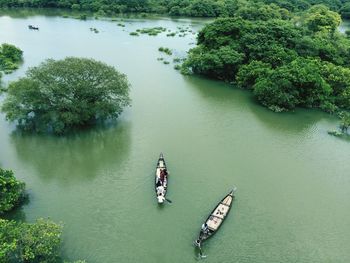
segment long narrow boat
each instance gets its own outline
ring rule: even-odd
[[[198,238],[194,242],[196,246],[201,247],[201,243],[206,240],[214,234],[215,234],[222,224],[230,210],[234,197],[234,193],[236,189],[235,187],[234,189],[229,192],[218,204],[212,211],[201,228]]]
[[[162,203],[166,200],[166,196],[168,183],[168,173],[166,163],[164,159],[164,157],[162,153],[161,152],[158,160],[155,175],[155,188],[156,196],[158,203]]]

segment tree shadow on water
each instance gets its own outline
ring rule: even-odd
[[[107,127],[100,127],[86,131],[81,131],[76,133],[58,137],[48,135],[26,134],[16,130],[11,136],[11,142],[14,146],[19,160],[33,168],[42,179],[48,181],[53,180],[57,180],[63,183],[68,183],[85,180],[91,180],[101,173],[102,169],[111,169],[111,167],[118,167],[129,154],[131,140],[130,136],[131,130],[131,125],[127,123],[117,123],[119,124]]]
[[[289,134],[298,134],[303,133],[314,130],[317,123],[321,120],[330,116],[330,115],[320,110],[314,109],[305,109],[299,108],[293,111],[276,113],[272,111],[261,105],[260,106],[256,100],[255,105],[251,105],[250,109],[258,121],[265,127],[272,130]]]

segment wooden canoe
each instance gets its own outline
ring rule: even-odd
[[[155,175],[155,187],[156,197],[159,204],[164,203],[166,196],[168,184],[168,173],[166,163],[164,157],[162,153],[161,152],[157,163],[157,165]]]
[[[195,241],[195,245],[199,247],[201,246],[201,243],[216,233],[216,232],[220,227],[225,219],[231,208],[234,198],[234,193],[236,189],[233,189],[224,197],[212,211],[202,226],[198,237]]]

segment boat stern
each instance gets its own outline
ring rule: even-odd
[[[163,197],[165,196],[160,195],[158,196],[157,197],[158,204],[160,204],[164,203],[165,198]]]

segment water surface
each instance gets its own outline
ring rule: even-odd
[[[20,69],[4,78],[5,83],[23,76],[28,67],[37,65],[47,58],[61,59],[67,56],[89,57],[108,63],[127,75],[131,84],[132,107],[127,109],[114,125],[89,130],[63,137],[21,134],[0,115],[0,166],[14,170],[18,178],[26,181],[31,201],[16,213],[17,217],[31,222],[40,217],[48,217],[59,222],[64,222],[63,254],[66,259],[85,259],[89,262],[197,262],[196,255],[192,245],[201,224],[215,205],[235,184],[238,188],[237,198],[227,219],[218,233],[205,244],[206,262],[325,262],[348,262],[350,258],[350,181],[349,142],[328,135],[327,131],[336,127],[338,120],[318,111],[301,109],[291,113],[275,114],[258,105],[250,94],[227,84],[196,77],[183,76],[173,69],[172,58],[184,56],[195,40],[195,35],[189,34],[184,37],[166,37],[164,33],[155,37],[143,35],[139,37],[130,36],[129,32],[145,27],[162,26],[174,31],[179,27],[188,27],[195,32],[208,21],[202,20],[160,18],[154,19],[125,19],[125,28],[116,26],[118,22],[99,20],[83,21],[55,16],[14,17],[3,15],[0,19],[0,41],[15,44],[24,51],[24,63]],[[174,202],[162,208],[157,206],[153,190],[153,176],[158,154],[164,152],[170,171],[169,198]],[[157,51],[160,46],[171,48],[175,52],[171,59]],[[39,25],[40,31],[28,31],[27,24]],[[172,63],[166,65],[156,60],[161,56]],[[89,27],[96,27],[101,33],[93,34]]]

